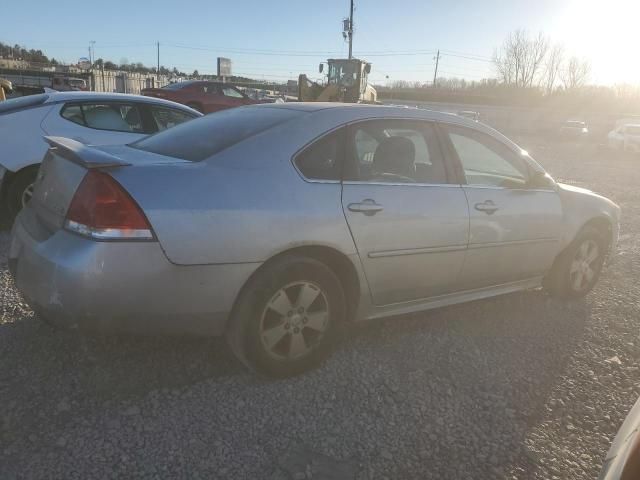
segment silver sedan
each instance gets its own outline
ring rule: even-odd
[[[419,311],[541,286],[560,297],[580,297],[594,287],[607,255],[616,248],[620,209],[612,202],[587,190],[557,183],[529,155],[495,130],[459,116],[415,109],[376,106],[302,103],[243,107],[194,120],[126,146],[90,147],[65,138],[47,138],[51,146],[38,175],[33,200],[14,223],[9,264],[21,292],[42,318],[54,324],[85,329],[225,335],[237,356],[253,369],[269,375],[292,375],[315,365],[327,354],[342,323]]]

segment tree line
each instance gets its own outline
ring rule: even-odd
[[[0,57],[24,61],[39,66],[53,66],[61,64],[54,58],[50,58],[41,51],[43,50],[28,49],[17,44],[13,46],[0,42]],[[157,74],[157,67],[146,67],[142,62],[130,62],[126,59],[121,59],[119,63],[99,58],[94,61],[93,65],[94,69],[117,70],[134,73],[149,74]],[[169,76],[179,76],[183,77],[188,76],[188,74],[175,68],[170,68],[160,65],[159,74]],[[198,74],[197,69],[194,74]]]
[[[508,35],[501,47],[494,51],[493,60],[498,77],[503,84],[526,88],[538,87],[549,94],[559,88],[572,89],[584,86],[588,81],[591,69],[589,61],[575,56],[567,57],[563,44],[553,44],[551,39],[541,32],[534,36],[530,35],[526,30],[518,29]]]

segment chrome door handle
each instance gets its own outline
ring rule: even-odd
[[[348,205],[348,209],[353,212],[358,212],[363,213],[368,216],[372,216],[378,212],[383,210],[383,206],[377,203],[372,199],[366,199],[358,203],[352,203]]]
[[[489,215],[490,215],[496,212],[499,208],[495,205],[493,201],[489,200],[486,201],[481,203],[477,203],[473,206],[477,211],[481,211]]]

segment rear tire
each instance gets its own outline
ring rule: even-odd
[[[605,234],[601,230],[588,225],[580,232],[569,246],[556,260],[544,282],[544,288],[552,295],[561,298],[580,298],[589,293],[596,284],[602,270],[609,244]]]
[[[232,314],[226,335],[228,343],[238,358],[250,368],[262,374],[273,377],[285,377],[299,374],[316,366],[329,354],[339,327],[345,317],[346,302],[340,282],[332,270],[319,261],[304,256],[286,256],[263,268],[252,278],[242,291]]]
[[[7,188],[6,197],[6,202],[9,221],[12,223],[19,212],[30,199],[33,192],[33,185],[36,179],[38,170],[37,168],[28,168],[18,172],[12,178]]]

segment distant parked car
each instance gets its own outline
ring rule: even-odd
[[[640,124],[623,124],[611,131],[608,135],[608,146],[613,150],[623,152],[640,153]]]
[[[29,201],[39,165],[49,146],[44,139],[45,135],[65,136],[87,144],[124,144],[200,116],[199,112],[176,103],[134,95],[84,92],[56,92],[20,97],[0,103],[0,197],[5,205],[11,218]]]
[[[598,480],[635,480],[640,479],[640,398],[635,404],[627,416],[615,437],[606,457]]]
[[[183,81],[181,82],[173,83],[161,88],[149,88],[141,90],[142,95],[170,100],[176,102],[186,105],[196,110],[205,114],[230,108],[259,103],[262,102],[250,98],[234,86],[230,84],[217,82],[205,81]]]
[[[55,76],[52,81],[52,89],[58,91],[87,91],[88,89],[86,80],[79,78],[68,77],[60,76]]]
[[[559,136],[564,139],[579,140],[583,140],[587,138],[589,134],[589,130],[586,122],[582,121],[572,120],[568,120],[561,125],[559,129]]]

